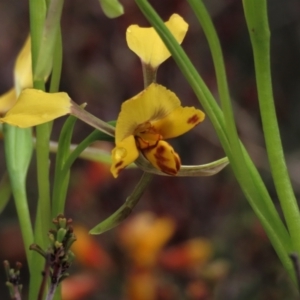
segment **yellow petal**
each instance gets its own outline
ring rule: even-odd
[[[70,113],[71,104],[71,100],[67,93],[47,93],[39,90],[31,89],[27,89],[22,91],[19,98],[17,102],[8,112],[3,118],[0,118],[0,122],[5,123],[23,128],[34,126],[50,121],[66,114]]]
[[[137,25],[130,25],[126,32],[126,36],[128,47],[139,56],[142,61],[146,64],[150,64],[154,68],[156,68],[171,55],[169,51],[164,44],[154,28],[152,27],[146,28],[142,28]],[[174,36],[179,43],[181,43],[186,34],[188,28],[188,24],[184,21],[182,17],[174,13],[170,18],[165,24]]]
[[[137,159],[139,153],[136,146],[134,136],[132,135],[126,138],[122,141],[118,143],[117,143],[116,147],[112,150],[112,159],[113,161],[111,167],[111,172],[115,178],[117,178],[121,170]]]
[[[0,115],[3,115],[16,103],[17,99],[15,89],[10,89],[9,91],[2,95],[1,94],[0,101]]]
[[[185,133],[190,130],[205,119],[205,114],[200,110],[196,109],[193,107],[179,107],[164,118],[156,121],[152,122],[151,123],[154,128],[163,138],[163,139],[167,139],[179,136]]]
[[[180,106],[180,101],[176,95],[172,92],[164,87],[160,85],[153,83],[146,89],[134,97],[126,101],[122,104],[121,111],[118,117],[116,125],[116,143],[121,141],[128,136],[133,135],[135,131],[138,126],[147,122],[162,119],[168,115],[174,110]]]
[[[169,175],[176,175],[180,168],[181,163],[180,158],[176,152],[174,150],[171,145],[166,142],[162,140],[160,140],[157,144],[157,146],[153,148],[142,150],[142,152],[144,155],[151,163],[154,167]]]
[[[14,69],[15,85],[16,89],[17,87],[17,94],[19,94],[21,90],[25,89],[26,88],[30,88],[33,86],[32,69],[31,47],[31,41],[30,37],[28,37],[25,42],[16,60]]]

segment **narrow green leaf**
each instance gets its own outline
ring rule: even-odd
[[[64,1],[62,0],[53,0],[49,2],[49,7],[47,11],[47,15],[44,23],[41,41],[38,54],[37,61],[36,65],[35,65],[33,70],[34,80],[38,80],[43,81],[50,75],[52,69],[53,61],[53,56],[55,49],[55,45],[57,41],[57,37],[60,31],[60,22]]]
[[[293,242],[293,251],[297,251],[300,256],[300,239],[299,235],[300,229],[300,214],[298,204],[294,194],[290,178],[288,172],[285,160],[276,113],[273,94],[271,74],[270,41],[270,31],[268,21],[267,0],[243,0],[243,5],[249,33],[253,50],[258,94],[262,122],[268,157],[275,186],[287,226]]]
[[[103,11],[108,18],[114,18],[118,17],[123,14],[124,14],[124,9],[121,3],[117,0],[99,0],[101,6]]]
[[[90,230],[90,234],[96,235],[107,231],[117,226],[130,215],[134,207],[136,206],[144,192],[146,188],[154,176],[148,173],[143,173],[143,174],[140,180],[132,193],[126,200],[124,204],[114,213],[105,220],[97,225],[92,229]]]
[[[291,239],[284,225],[281,220],[279,215],[257,170],[243,145],[242,150],[245,161],[245,166],[240,166],[248,168],[252,180],[256,188],[249,188],[246,183],[249,180],[244,176],[238,176],[238,171],[237,161],[234,156],[229,141],[227,129],[225,125],[224,115],[210,91],[182,48],[176,41],[163,22],[151,6],[147,0],[135,0],[147,19],[154,27],[168,48],[183,74],[193,89],[215,128],[221,143],[231,163],[232,168],[235,172],[236,177],[240,184],[250,204],[262,223],[274,247],[285,267],[293,279],[295,279],[292,264],[288,254],[291,248]]]
[[[58,145],[58,149],[56,157],[55,173],[54,177],[53,196],[52,202],[53,206],[52,209],[52,218],[56,217],[59,213],[63,213],[67,190],[69,182],[69,169],[65,172],[63,172],[64,165],[70,152],[70,147],[73,131],[77,118],[71,115],[65,122],[60,135]]]
[[[22,129],[5,124],[3,126],[6,163],[10,182],[15,203],[19,220],[27,258],[29,263],[31,259],[31,254],[28,247],[33,243],[33,233],[29,211],[26,190],[26,178],[29,164],[31,160],[33,146],[32,145],[32,133],[31,129]]]
[[[11,196],[11,188],[8,174],[6,173],[5,173],[2,178],[0,182],[0,215],[8,203]]]

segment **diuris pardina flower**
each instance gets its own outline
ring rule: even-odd
[[[118,117],[116,125],[115,138],[116,146],[112,152],[112,162],[111,171],[114,177],[118,176],[121,170],[137,159],[139,155],[139,150],[149,160],[154,167],[169,175],[176,175],[181,165],[180,158],[169,143],[164,140],[179,136],[190,130],[199,123],[204,120],[205,115],[202,111],[191,107],[182,107],[179,99],[174,93],[162,86],[153,82],[149,87],[134,97],[126,101],[122,104],[121,111]]]
[[[153,27],[145,28],[140,27],[137,25],[132,25],[127,28],[126,34],[126,38],[128,46],[132,51],[138,55],[143,63],[152,67],[152,69],[157,69],[159,65],[172,55],[169,51],[154,28]],[[173,14],[170,18],[165,24],[170,31],[178,42],[178,44],[182,42],[185,36],[188,29],[188,24],[184,21],[182,17],[177,14]]]

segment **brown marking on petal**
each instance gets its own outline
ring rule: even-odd
[[[196,114],[194,115],[187,120],[187,123],[190,124],[194,124],[198,123],[200,119],[198,115]]]
[[[157,164],[160,170],[165,173],[169,175],[172,175],[173,176],[177,174],[177,170],[176,170],[172,168],[168,167],[159,161],[157,161]]]
[[[162,163],[167,161],[170,159],[165,158],[163,155],[163,154],[165,151],[165,147],[161,145],[162,146],[160,146],[156,148],[156,153],[154,154],[154,158],[155,157],[157,162],[161,162]]]
[[[121,161],[115,164],[115,168],[119,168],[123,163],[124,161],[121,160]]]
[[[181,164],[180,157],[176,155],[173,157],[175,157],[175,161],[177,173],[179,171]]]
[[[160,155],[165,152],[165,147],[164,146],[161,146],[157,147],[156,151],[157,155]]]
[[[169,175],[173,175],[172,176],[176,175],[179,169],[181,164],[179,156],[173,151],[171,152],[174,154],[175,166],[176,169],[166,166],[165,163],[171,160],[163,156],[163,152],[164,153],[166,149],[165,147],[161,145],[156,149],[156,153],[154,154],[154,158],[155,156],[157,166],[159,167],[161,171]]]
[[[117,174],[119,177],[120,172],[125,168],[121,168],[117,170]]]

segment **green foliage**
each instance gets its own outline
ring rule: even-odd
[[[108,18],[115,18],[120,16],[124,13],[124,9],[122,5],[119,1],[120,0],[99,0],[101,6],[103,11]]]

